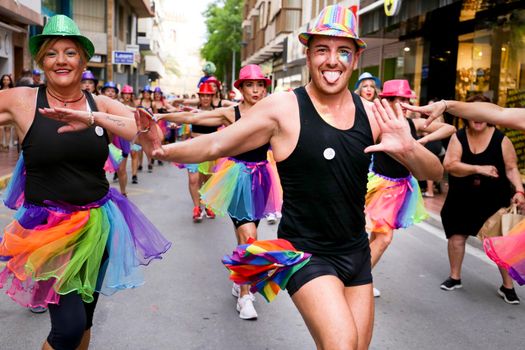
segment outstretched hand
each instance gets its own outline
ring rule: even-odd
[[[429,104],[425,106],[415,106],[405,103],[401,103],[401,107],[404,109],[415,112],[418,112],[424,115],[427,115],[428,117],[425,122],[424,126],[425,128],[433,121],[441,116],[446,110],[447,106],[445,101],[442,100],[437,102]]]
[[[411,134],[409,125],[399,104],[395,103],[395,111],[391,108],[388,102],[384,99],[381,101],[375,98],[372,108],[375,118],[380,129],[380,143],[375,145],[370,146],[365,149],[365,153],[374,152],[387,152],[391,154],[401,154],[410,151],[414,146],[414,139]]]
[[[83,130],[89,127],[90,121],[90,112],[78,110],[63,108],[56,107],[54,108],[39,108],[39,112],[43,115],[49,118],[62,122],[66,124],[58,129],[58,133],[72,132],[77,131]]]
[[[152,114],[144,108],[138,107],[135,112],[135,120],[137,127],[137,139],[146,152],[146,153],[150,153],[153,158],[162,158],[164,155],[164,151],[162,148],[161,141],[163,136],[162,131],[155,122]]]

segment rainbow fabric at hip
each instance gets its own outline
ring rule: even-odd
[[[83,206],[74,206],[63,203],[49,203],[45,206],[39,206],[26,203],[19,207],[23,192],[25,172],[22,158],[17,165],[11,185],[4,201],[11,208],[17,208],[14,221],[6,227],[0,243],[0,261],[6,262],[6,266],[0,273],[0,288],[10,285],[6,292],[14,301],[25,307],[45,306],[50,303],[57,304],[61,295],[73,292],[79,293],[85,302],[92,302],[94,290],[109,296],[119,290],[137,287],[144,283],[139,266],[148,264],[154,259],[159,259],[172,246],[143,214],[140,210],[114,189],[110,189],[107,195],[96,202]]]
[[[201,200],[206,206],[211,208],[217,213],[221,215],[227,214],[239,220],[259,220],[269,214],[280,212],[282,204],[282,191],[276,170],[269,161],[254,163],[241,161],[234,158],[228,158],[220,161],[210,179],[200,188]]]
[[[275,298],[280,289],[284,290],[291,276],[306,264],[310,259],[311,255],[307,253],[301,252],[296,250],[291,243],[283,239],[267,240],[256,241],[250,238],[248,244],[240,245],[233,251],[232,255],[223,257],[222,262],[230,272],[230,280],[238,284],[251,284],[250,290],[252,293],[259,292],[269,303]]]
[[[367,229],[372,232],[377,233],[385,233],[391,230],[401,228],[405,228],[422,221],[429,217],[425,208],[418,182],[412,175],[405,178],[393,179],[370,171],[368,175],[367,191],[365,207],[365,212],[370,221],[370,225]]]
[[[503,236],[487,238],[483,241],[484,249],[489,258],[493,260],[498,266],[508,271],[510,276],[520,285],[525,285],[525,220],[523,220],[511,230],[510,230],[506,236]]]
[[[109,154],[104,166],[104,170],[107,172],[113,173],[117,171],[123,159],[124,159],[122,155],[122,151],[114,145],[110,143],[108,146],[109,150]]]

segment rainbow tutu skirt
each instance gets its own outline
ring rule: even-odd
[[[231,158],[220,160],[211,178],[200,188],[201,199],[204,204],[213,209],[217,214],[228,215],[239,220],[258,220],[271,213],[280,212],[282,204],[282,191],[276,170],[268,161],[252,163]]]
[[[113,173],[117,171],[123,159],[122,152],[121,150],[111,143],[108,145],[109,149],[109,154],[104,166],[104,170],[107,172]]]
[[[385,233],[391,230],[401,228],[405,228],[422,221],[429,217],[425,208],[418,182],[412,175],[405,178],[390,178],[370,171],[368,175],[367,191],[365,208],[365,212],[369,220],[370,226],[368,230],[375,233]]]
[[[487,255],[491,259],[500,267],[508,271],[510,276],[520,285],[525,285],[525,220],[522,220],[521,222],[509,231],[507,235],[495,237],[487,238],[483,241],[484,248]]]
[[[227,255],[223,257],[222,262],[229,271],[231,280],[238,284],[247,284],[251,285],[250,291],[253,293],[258,292],[269,302],[273,300],[280,290],[284,290],[291,276],[306,264],[310,260],[311,254],[299,251],[298,252],[289,241],[283,239],[265,240],[258,241],[250,238],[246,244],[238,246],[231,255]]]
[[[46,203],[45,207],[24,202],[15,213],[15,220],[6,227],[0,243],[0,288],[6,288],[6,293],[15,301],[25,307],[45,306],[50,303],[55,304],[59,302],[60,296],[73,292],[79,293],[85,302],[92,302],[95,290],[108,296],[120,290],[137,287],[144,283],[140,266],[149,264],[152,260],[160,258],[172,246],[142,213],[139,209],[114,189],[110,189],[106,196],[95,202],[84,206],[75,206],[62,203]],[[22,157],[15,171],[15,175],[9,187],[5,203],[9,208],[15,208],[23,202],[23,186],[24,182]]]

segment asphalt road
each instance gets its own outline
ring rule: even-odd
[[[139,185],[129,185],[130,197],[174,244],[163,260],[154,262],[145,270],[146,284],[134,290],[120,292],[110,297],[101,297],[95,315],[91,349],[254,349],[315,349],[314,344],[300,316],[286,292],[282,292],[270,305],[259,296],[255,305],[259,315],[258,321],[244,321],[238,318],[226,271],[220,262],[221,257],[233,249],[235,242],[231,221],[226,218],[206,220],[199,224],[192,223],[191,216],[192,205],[188,194],[186,172],[167,164],[162,167],[157,166],[152,174],[139,173]],[[464,263],[463,278],[464,289],[448,292],[440,290],[439,285],[447,277],[448,265],[444,236],[437,227],[426,224],[397,232],[393,243],[374,272],[375,285],[383,293],[376,301],[375,327],[371,349],[523,349],[524,306],[506,305],[496,293],[501,281],[497,269],[478,248],[470,247]],[[0,349],[38,349],[50,329],[48,314],[35,315],[13,303],[4,293],[0,293]],[[275,238],[276,227],[262,221],[259,236],[263,239]],[[0,225],[9,223],[11,213],[3,207],[0,211]],[[525,293],[518,288],[518,295],[525,298]]]

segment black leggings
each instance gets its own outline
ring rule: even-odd
[[[68,350],[75,349],[80,345],[84,332],[92,327],[93,315],[98,299],[99,293],[95,292],[93,295],[94,299],[92,303],[87,303],[83,302],[80,295],[76,291],[62,296],[60,296],[59,304],[48,304],[51,321],[51,330],[47,340],[50,345],[56,350]]]

